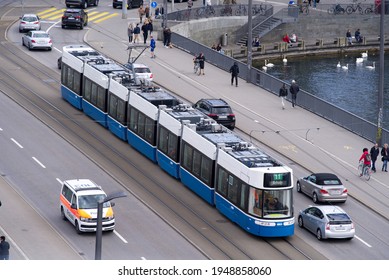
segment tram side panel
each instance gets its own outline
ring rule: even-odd
[[[130,95],[128,88],[124,86],[120,83],[112,79],[110,81],[108,96],[108,108],[107,125],[109,130],[116,136],[124,141],[127,141],[127,119],[128,99]]]

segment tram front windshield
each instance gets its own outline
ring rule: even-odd
[[[258,217],[270,219],[276,219],[290,217],[293,215],[292,206],[292,189],[280,190],[265,190],[253,188],[250,188],[248,211],[251,214]]]

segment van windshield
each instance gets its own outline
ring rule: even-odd
[[[96,209],[98,201],[102,201],[106,196],[103,194],[98,194],[100,195],[90,195],[80,196],[78,199],[78,205],[79,209]],[[109,207],[110,205],[109,201],[103,204],[103,207]]]

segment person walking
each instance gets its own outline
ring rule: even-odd
[[[347,39],[348,45],[352,45],[352,37],[350,29],[348,29],[346,33],[346,37]]]
[[[378,143],[374,143],[376,144],[370,149],[370,153],[372,162],[372,171],[375,172],[376,172],[376,170],[375,163],[379,155],[379,150]]]
[[[141,29],[143,33],[143,39],[145,45],[148,37],[149,29],[148,21],[146,18],[143,24]]]
[[[389,144],[385,143],[381,151],[382,160],[383,162],[382,171],[388,172],[387,171],[387,166],[389,159],[389,150],[388,145]]]
[[[150,46],[151,58],[155,58],[154,49],[155,51],[156,43],[152,35],[150,37],[151,41],[150,39]]]
[[[288,94],[288,88],[287,90],[286,85],[284,82],[283,84],[279,91],[279,96],[281,99],[282,107],[283,111],[285,109],[285,105],[284,100]]]
[[[203,53],[202,52],[195,58],[198,59],[200,67],[200,70],[198,75],[205,75],[204,70],[205,62],[205,58]]]
[[[138,43],[139,42],[140,28],[138,23],[137,23],[135,28],[134,29],[133,33],[134,35],[134,43]]]
[[[292,83],[289,90],[291,92],[292,98],[292,107],[295,107],[295,104],[297,107],[296,98],[297,98],[297,94],[299,91],[300,90],[298,85],[297,84],[295,80],[292,80]]]
[[[150,17],[150,9],[149,5],[146,5],[145,9],[144,10],[145,15],[146,19],[149,19]]]
[[[138,14],[140,21],[139,23],[142,24],[143,20],[143,17],[145,13],[145,11],[143,7],[143,5],[140,5],[138,9]]]
[[[231,76],[231,84],[232,86],[235,78],[235,84],[237,88],[238,86],[238,81],[239,67],[237,62],[233,62],[235,63],[231,66],[230,70]]]
[[[10,246],[8,242],[6,240],[5,236],[1,236],[0,239],[0,260],[9,260],[9,252]]]
[[[187,4],[187,8],[190,9],[193,7],[193,0],[188,0]]]
[[[129,23],[128,28],[128,33],[129,43],[132,43],[133,41],[134,28],[132,23]]]

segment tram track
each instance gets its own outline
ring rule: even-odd
[[[1,81],[3,92],[49,127],[107,172],[125,188],[191,242],[195,245],[201,243],[200,249],[209,259],[269,259],[269,248],[276,251],[271,259],[310,259],[321,258],[305,252],[290,243],[289,239],[280,239],[269,241],[249,235],[223,217],[214,209],[181,185],[179,191],[171,187],[176,181],[135,151],[126,143],[118,139],[108,131],[62,100],[59,93],[59,78],[53,71],[38,63],[29,62],[30,57],[16,48],[11,44],[5,43],[1,46],[3,54],[11,53],[3,58],[6,62],[0,67]],[[246,245],[261,248],[261,250],[247,250],[240,242],[240,238],[234,238],[235,232],[246,239]],[[220,224],[227,224],[228,228],[233,230],[234,234],[227,234],[221,229]],[[5,70],[3,65],[15,65]],[[138,162],[145,162],[146,166],[141,166]],[[198,208],[206,208],[205,213]],[[16,76],[15,71],[20,72]],[[169,220],[165,214],[169,214]]]

